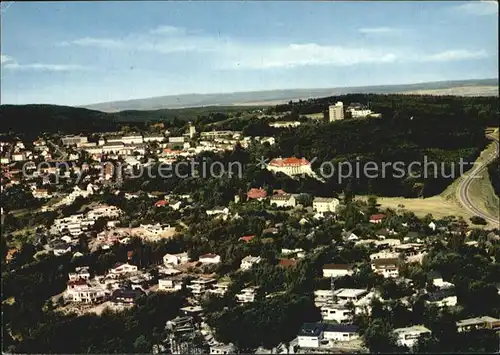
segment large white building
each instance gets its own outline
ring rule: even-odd
[[[275,173],[280,172],[286,175],[290,176],[306,174],[307,175],[312,173],[311,164],[308,160],[304,158],[299,158],[291,157],[289,158],[278,158],[272,159],[270,163],[267,165],[267,169]]]
[[[247,256],[243,258],[240,265],[240,269],[242,270],[246,270],[250,269],[253,265],[258,263],[261,261],[261,257],[259,256],[256,257],[252,256]]]
[[[331,212],[335,213],[340,203],[339,199],[334,198],[322,197],[315,197],[313,201],[313,207],[314,211],[320,213]]]
[[[296,201],[295,197],[291,194],[277,194],[270,197],[270,204],[275,206],[278,207],[295,207],[296,205]]]
[[[344,118],[344,112],[343,103],[339,101],[334,105],[330,105],[329,108],[329,121],[331,122],[341,120],[345,119]]]

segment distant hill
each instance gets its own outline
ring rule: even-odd
[[[446,81],[413,84],[355,87],[322,88],[308,89],[297,89],[262,91],[209,94],[189,94],[162,96],[149,98],[91,104],[83,107],[107,112],[115,112],[127,110],[151,110],[211,106],[252,105],[274,105],[294,100],[326,96],[331,96],[355,93],[377,93],[381,94],[398,93],[408,93],[438,95],[477,96],[498,96],[498,79],[478,79],[476,80]]]

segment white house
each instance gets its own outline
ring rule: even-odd
[[[379,251],[381,252],[374,253],[369,256],[371,261],[379,259],[395,259],[399,257],[399,253],[395,252],[385,251]]]
[[[243,258],[240,265],[240,269],[242,270],[246,270],[250,269],[253,265],[258,263],[262,260],[260,256],[255,257],[253,256],[247,256]]]
[[[324,197],[315,197],[313,200],[313,210],[320,213],[331,212],[335,213],[340,203],[339,199],[334,198]]]
[[[425,327],[421,325],[417,325],[409,327],[393,329],[394,334],[396,335],[398,344],[406,347],[411,348],[416,345],[421,335],[427,334],[431,334],[431,331]]]
[[[257,288],[255,287],[249,287],[243,289],[237,294],[235,296],[237,300],[238,303],[249,303],[254,302]]]
[[[216,281],[215,279],[211,278],[204,278],[202,277],[191,281],[189,285],[186,287],[190,289],[193,296],[201,296],[205,294],[208,290],[209,286],[215,283]]]
[[[387,259],[383,259],[381,258],[379,259],[372,260],[371,265],[372,270],[376,273],[383,276],[385,278],[395,278],[399,276],[399,269],[398,271],[399,260],[395,258]]]
[[[212,289],[210,289],[207,291],[211,294],[222,296],[228,291],[230,284],[229,282],[219,282],[215,284],[214,284]]]
[[[353,324],[323,324],[323,339],[332,341],[333,342],[339,342],[350,341],[359,338],[358,330],[359,331],[357,326]]]
[[[137,266],[126,263],[117,263],[113,268],[109,270],[109,273],[113,275],[122,275],[130,273],[133,273],[138,271],[138,267]]]
[[[227,354],[231,354],[235,353],[236,349],[233,344],[223,344],[217,343],[219,344],[210,345],[210,354],[219,355]]]
[[[86,303],[93,303],[103,299],[106,295],[106,290],[101,284],[92,286],[88,284],[86,280],[79,279],[74,281],[68,281],[67,288],[63,296],[67,300],[71,302]]]
[[[178,279],[167,278],[163,279],[159,279],[158,282],[158,290],[161,291],[174,291],[181,290],[182,288],[182,280]]]
[[[295,197],[291,194],[277,194],[270,197],[270,204],[273,205],[277,207],[295,207],[296,205],[296,201]]]
[[[342,304],[327,304],[322,306],[320,310],[321,310],[322,319],[331,321],[331,320],[335,321],[339,323],[344,323],[350,321],[352,316],[352,312],[346,305]]]
[[[207,210],[206,209],[206,214],[210,216],[213,215],[217,215],[221,214],[228,215],[229,213],[229,209],[226,207],[214,207],[213,209]]]
[[[323,277],[327,278],[328,277],[341,277],[351,275],[354,273],[353,268],[351,265],[343,264],[326,264],[324,265],[323,266]]]
[[[340,288],[342,289],[335,290],[334,293],[338,303],[346,303],[351,302],[355,303],[361,299],[368,294],[368,290],[364,289],[363,289],[362,289]]]
[[[456,322],[458,332],[464,332],[476,329],[481,329],[500,330],[500,319],[495,318],[488,316],[478,317],[459,320],[461,321]]]
[[[449,289],[442,289],[435,292],[427,293],[425,303],[434,305],[439,308],[448,307],[452,307],[457,305],[457,297],[453,289],[447,288]]]
[[[163,257],[163,262],[166,266],[183,264],[189,262],[189,258],[187,252],[183,252],[185,253],[173,254],[165,254]]]
[[[77,267],[75,270],[75,272],[70,272],[68,275],[70,281],[84,280],[88,281],[90,278],[90,276],[89,267]]]
[[[221,262],[221,259],[219,255],[210,253],[208,254],[202,255],[199,257],[199,261],[204,264],[217,264]]]

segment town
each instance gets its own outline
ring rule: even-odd
[[[31,258],[63,257],[67,267],[65,289],[47,300],[52,309],[63,314],[81,316],[131,310],[141,298],[157,294],[179,294],[181,298],[177,316],[166,321],[163,336],[145,350],[154,352],[223,354],[251,350],[257,353],[366,352],[381,349],[424,349],[424,339],[432,339],[429,312],[440,317],[453,317],[457,332],[481,331],[495,333],[499,331],[498,306],[494,312],[490,305],[499,305],[500,284],[488,284],[486,280],[494,280],[494,268],[482,275],[483,284],[479,289],[466,291],[464,283],[452,267],[459,261],[438,261],[446,255],[480,256],[485,268],[498,254],[499,229],[490,231],[471,228],[460,218],[435,219],[430,215],[421,220],[409,211],[380,209],[374,196],[365,202],[346,195],[334,197],[289,192],[264,186],[255,186],[235,194],[225,206],[202,205],[192,193],[130,191],[124,187],[138,176],[129,176],[125,173],[160,163],[175,165],[204,153],[221,154],[276,144],[274,137],[244,136],[238,131],[198,131],[190,121],[183,135],[173,136],[161,125],[155,125],[156,134],[146,135],[139,132],[64,136],[44,135],[32,142],[2,142],[2,193],[7,197],[12,190],[26,207],[29,200],[37,207],[40,225],[30,227],[17,224],[13,211],[2,208],[2,218],[8,229],[22,237],[34,233],[35,239],[5,250],[5,264],[14,269]],[[269,341],[247,339],[242,324],[234,324],[230,330],[221,325],[223,314],[251,307],[265,307],[266,302],[289,302],[290,293],[297,290],[310,311],[284,317],[290,335],[267,334]],[[280,157],[270,159],[264,170],[293,179],[315,175],[306,157]],[[392,328],[384,333],[369,318],[391,316]],[[338,102],[328,110],[332,122],[343,118],[342,103]],[[300,123],[277,121],[269,126],[294,130]],[[478,302],[482,297],[490,297],[492,303]],[[113,169],[118,161],[124,174]],[[197,241],[189,241],[190,235],[202,237]]]

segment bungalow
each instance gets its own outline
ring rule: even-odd
[[[255,257],[253,256],[247,256],[243,258],[240,265],[240,269],[242,270],[246,270],[250,269],[253,265],[258,263],[262,260],[260,256]]]
[[[298,332],[297,339],[298,346],[301,348],[319,348],[321,340],[323,339],[323,332],[322,325],[317,323],[305,323]]]
[[[248,200],[249,199],[256,199],[260,201],[266,198],[267,197],[267,193],[264,189],[260,188],[251,188],[247,193]]]
[[[110,307],[117,310],[121,310],[133,307],[137,299],[145,293],[140,289],[130,289],[122,290],[124,289],[119,289],[114,291],[112,295],[110,301]]]
[[[326,264],[324,265],[323,266],[323,277],[327,278],[330,277],[341,277],[351,275],[354,273],[352,265],[342,264]]]
[[[454,284],[443,280],[443,279],[440,273],[433,271],[428,274],[428,280],[432,282],[433,285],[441,289],[449,288],[454,287]]]
[[[351,302],[355,303],[360,300],[368,294],[368,290],[364,289],[358,289],[342,288],[334,291],[334,295],[337,300],[337,302],[341,304]]]
[[[398,266],[399,264],[399,259],[395,258],[382,258],[371,261],[371,267],[373,271],[377,274],[381,275],[385,278],[394,278],[399,276]]]
[[[213,285],[213,288],[208,290],[209,293],[212,294],[221,296],[225,295],[229,288],[230,284],[231,283],[227,281],[225,282],[219,282]]]
[[[90,278],[90,276],[89,267],[77,267],[75,270],[75,272],[70,272],[68,275],[70,281],[84,280],[88,281]]]
[[[221,260],[220,256],[216,254],[208,253],[209,254],[202,255],[199,257],[199,261],[204,264],[217,264],[221,262]]]
[[[323,333],[323,339],[337,342],[350,341],[359,338],[359,333],[358,335],[359,330],[357,326],[353,324],[324,324]]]
[[[407,346],[405,347],[412,348],[417,344],[418,340],[422,335],[427,334],[431,334],[431,331],[425,327],[421,325],[413,325],[415,326],[394,329],[393,333],[394,333],[397,338],[397,343],[402,346]]]
[[[477,329],[488,329],[496,331],[500,330],[500,319],[495,318],[487,316],[477,317],[473,318],[460,320],[456,322],[457,330],[459,332],[464,332]]]
[[[126,263],[116,263],[113,268],[108,271],[112,275],[122,275],[136,272],[138,271],[138,267],[137,266]]]
[[[291,194],[274,194],[270,199],[270,204],[273,205],[277,207],[295,207],[296,205],[296,201],[295,197]]]
[[[379,224],[377,223],[382,223],[383,219],[385,219],[386,215],[384,214],[376,214],[371,216],[370,217],[369,222],[372,223]]]
[[[424,295],[425,303],[430,305],[434,305],[438,308],[448,307],[452,307],[457,305],[457,297],[453,289],[447,288],[449,289],[443,289],[433,292],[427,293],[429,294]]]
[[[313,200],[313,210],[316,212],[321,213],[330,212],[335,213],[340,203],[339,199],[334,198],[322,197],[315,197]]]
[[[395,259],[399,257],[399,253],[395,252],[385,251],[379,251],[381,252],[374,253],[369,256],[371,261],[379,259]]]

